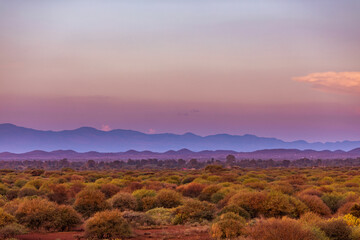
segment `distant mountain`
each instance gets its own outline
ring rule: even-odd
[[[346,152],[341,150],[333,151],[327,150],[323,151],[307,150],[285,149],[260,150],[252,152],[239,152],[223,150],[212,151],[206,150],[207,151],[194,152],[187,149],[182,149],[178,151],[173,151],[173,150],[162,153],[147,151],[138,151],[132,150],[124,152],[112,153],[101,153],[92,151],[90,152],[80,153],[70,150],[60,150],[49,152],[39,150],[18,154],[6,152],[0,153],[0,160],[58,160],[66,158],[69,160],[110,160],[144,159],[156,158],[157,159],[180,159],[188,160],[194,158],[201,160],[214,158],[220,160],[226,159],[226,156],[230,154],[234,155],[238,160],[243,159],[254,159],[293,160],[305,158],[312,159],[337,159],[356,158],[360,157],[360,148]]]
[[[118,129],[107,132],[88,127],[84,127],[73,130],[57,131],[44,131],[21,127],[10,124],[0,124],[0,152],[6,152],[21,153],[35,150],[50,151],[61,149],[70,149],[79,152],[97,151],[98,152],[125,152],[129,150],[142,151],[165,152],[171,150],[187,149],[197,152],[207,150],[215,151],[220,149],[225,150],[230,150],[238,152],[250,152],[263,149],[297,149],[301,150],[310,149],[319,151],[328,150],[339,150],[348,151],[360,147],[360,141],[349,141],[320,143],[322,142],[309,143],[305,141],[299,141],[287,142],[274,138],[269,138],[259,137],[252,135],[246,135],[240,136],[236,135],[222,134],[212,135],[203,137],[190,133],[180,135],[167,133],[161,134],[147,134],[135,131]]]

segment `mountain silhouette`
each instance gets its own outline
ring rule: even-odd
[[[349,151],[360,147],[360,141],[325,142],[327,143],[318,142],[310,143],[302,140],[289,142],[274,138],[268,138],[247,134],[242,136],[226,134],[220,134],[205,136],[199,136],[192,133],[187,133],[182,135],[169,133],[157,134],[148,134],[135,131],[118,129],[110,131],[103,131],[89,127],[82,127],[74,130],[54,131],[44,131],[21,127],[11,124],[0,124],[0,152],[22,153],[37,150],[47,151],[49,152],[61,149],[70,149],[77,152],[87,152],[91,151],[102,152],[125,152],[130,150],[141,151],[164,152],[172,150],[176,151],[184,149],[197,152],[201,151],[230,150],[237,152],[249,152],[266,149],[290,149],[307,150],[307,149],[319,151],[328,150],[334,151],[336,150]]]

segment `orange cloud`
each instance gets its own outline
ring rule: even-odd
[[[325,72],[321,73],[313,73],[305,76],[299,77],[294,77],[293,80],[301,82],[306,82],[312,84],[313,87],[318,89],[339,92],[345,92],[355,94],[360,94],[360,72]]]

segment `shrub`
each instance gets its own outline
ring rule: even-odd
[[[156,223],[154,219],[145,213],[141,212],[128,211],[124,211],[122,216],[125,219],[132,225],[137,226],[146,226],[155,225]]]
[[[39,195],[39,193],[37,189],[33,187],[23,187],[18,193],[18,197],[22,197],[33,196]]]
[[[15,216],[15,212],[16,212],[20,204],[23,200],[24,199],[15,198],[17,199],[15,199],[11,201],[6,203],[3,207],[4,211],[14,216]]]
[[[314,240],[315,238],[314,234],[309,229],[304,227],[298,221],[285,217],[281,219],[269,218],[271,219],[261,219],[254,224],[253,226],[249,227],[247,232],[251,240],[277,240],[281,239],[302,240]]]
[[[351,209],[354,207],[355,203],[353,202],[348,202],[344,204],[337,210],[337,214],[340,215],[345,215],[351,213]]]
[[[314,226],[318,223],[322,221],[322,218],[317,214],[312,212],[308,212],[304,214],[300,217],[300,222],[307,225]]]
[[[0,228],[0,238],[3,239],[7,239],[15,237],[15,236],[27,233],[27,229],[23,226],[19,224],[13,223],[12,223]]]
[[[156,198],[157,202],[158,203],[160,207],[169,208],[171,208],[179,206],[181,203],[181,195],[177,192],[173,190],[165,189],[158,191]]]
[[[19,190],[15,189],[11,189],[9,190],[8,190],[6,194],[6,198],[9,200],[12,200],[18,197]]]
[[[109,198],[109,202],[113,208],[116,208],[120,210],[120,211],[131,210],[135,210],[137,207],[137,201],[135,197],[132,194],[124,192],[119,192],[115,195],[110,199]]]
[[[50,201],[53,201],[59,204],[61,204],[65,203],[68,199],[69,192],[65,185],[63,184],[53,184],[55,185],[51,185],[50,188],[51,193],[48,194],[48,197]]]
[[[54,220],[54,216],[56,212],[56,204],[44,199],[37,198],[35,199],[25,199],[19,206],[15,214],[16,217],[21,224],[23,224],[32,229],[38,229],[43,228],[49,231],[53,227],[52,223]]]
[[[109,184],[103,184],[100,189],[101,192],[104,193],[104,194],[106,198],[110,198],[116,194],[116,193],[120,191],[120,187],[119,187],[114,184],[107,183]]]
[[[200,184],[195,182],[191,182],[191,183],[178,187],[178,191],[180,191],[184,196],[191,197],[193,198],[198,197],[205,187],[203,184]]]
[[[320,215],[327,216],[331,214],[331,210],[329,208],[318,196],[312,195],[303,195],[299,197],[301,201],[305,203],[310,210]]]
[[[262,214],[268,217],[280,217],[285,216],[298,217],[303,213],[306,211],[307,207],[300,201],[288,195],[283,194],[279,192],[270,192],[272,193],[268,194],[266,199],[264,203],[264,211]]]
[[[14,222],[15,222],[15,217],[5,212],[4,211],[1,207],[0,210],[0,228],[6,226],[4,225],[10,224]]]
[[[142,202],[138,205],[141,206],[141,209],[138,209],[142,211],[147,211],[151,209],[156,208],[158,205],[157,198],[155,197],[150,196],[146,196],[144,197],[139,201]]]
[[[0,183],[0,195],[6,195],[6,194],[8,190],[8,188],[2,183]]]
[[[105,211],[96,213],[95,215],[87,220],[85,224],[85,236],[89,239],[107,239],[120,238],[129,237],[131,234],[131,229],[129,225],[122,216],[120,210],[107,210]]]
[[[223,214],[215,220],[211,227],[211,234],[213,238],[220,239],[230,239],[242,235],[244,230],[243,230],[246,223],[245,219],[234,213],[229,212],[224,214]]]
[[[149,216],[157,223],[155,224],[163,225],[167,225],[171,224],[174,218],[174,210],[166,208],[160,207],[162,208],[155,208],[148,211],[145,213]]]
[[[32,229],[59,230],[65,230],[76,225],[80,222],[80,218],[76,212],[72,208],[68,206],[59,206],[55,203],[49,201],[45,199],[35,198],[37,199],[26,199],[21,203],[16,211],[15,215],[19,222],[23,224]]]
[[[334,213],[340,208],[343,203],[344,205],[344,196],[339,194],[333,193],[325,193],[321,198],[325,204],[329,207],[333,214]]]
[[[246,219],[250,219],[251,217],[249,213],[244,209],[236,205],[230,205],[226,206],[220,211],[219,215],[221,215],[225,213],[231,212],[236,214]]]
[[[358,218],[360,218],[360,205],[356,204],[350,209],[350,214]]]
[[[221,187],[217,185],[211,185],[209,186],[208,186],[204,188],[199,196],[199,200],[204,201],[211,201],[211,198],[213,194],[214,194],[221,189]]]
[[[134,191],[132,195],[136,198],[137,202],[137,210],[141,211],[146,210],[148,210],[155,207],[156,205],[156,200],[155,195],[156,197],[156,192],[153,190],[144,189],[140,189],[135,191]]]
[[[330,220],[319,223],[318,225],[322,231],[324,231],[327,236],[331,239],[338,240],[351,240],[351,228],[347,225],[345,221],[340,219],[330,219]]]
[[[57,208],[55,215],[55,218],[53,223],[55,229],[62,231],[68,230],[77,225],[81,223],[81,219],[80,215],[70,206],[62,205]]]
[[[229,203],[229,204],[234,205],[236,205],[244,209],[248,212],[250,213],[251,217],[256,217],[260,214],[261,214],[267,211],[265,211],[264,202],[265,202],[267,198],[267,194],[264,192],[253,192],[243,191],[236,194],[230,198]]]
[[[201,201],[193,199],[188,199],[190,200],[185,201],[184,205],[181,206],[177,208],[175,212],[176,214],[174,221],[175,224],[181,224],[189,221],[190,222],[200,222],[204,220],[212,220],[214,215],[215,209],[214,205],[209,203],[205,201]]]
[[[105,197],[103,193],[101,191],[91,188],[86,188],[77,194],[75,199],[74,208],[85,217],[89,217],[95,213],[99,211],[103,211],[109,207],[107,202],[105,201]]]
[[[226,196],[224,192],[217,192],[213,194],[212,193],[210,200],[212,203],[216,203],[216,204],[223,200],[225,197]]]

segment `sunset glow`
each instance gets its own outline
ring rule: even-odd
[[[83,126],[89,126],[108,131],[112,129],[131,129],[149,133],[180,133],[191,132],[201,135],[220,133],[239,134],[252,134],[289,140],[328,141],[360,139],[360,28],[359,1],[351,0],[344,4],[336,0],[306,1],[287,1],[283,0],[259,1],[206,0],[194,1],[175,0],[135,1],[21,1],[0,1],[0,123],[10,123],[38,129],[51,130],[73,129]]]

